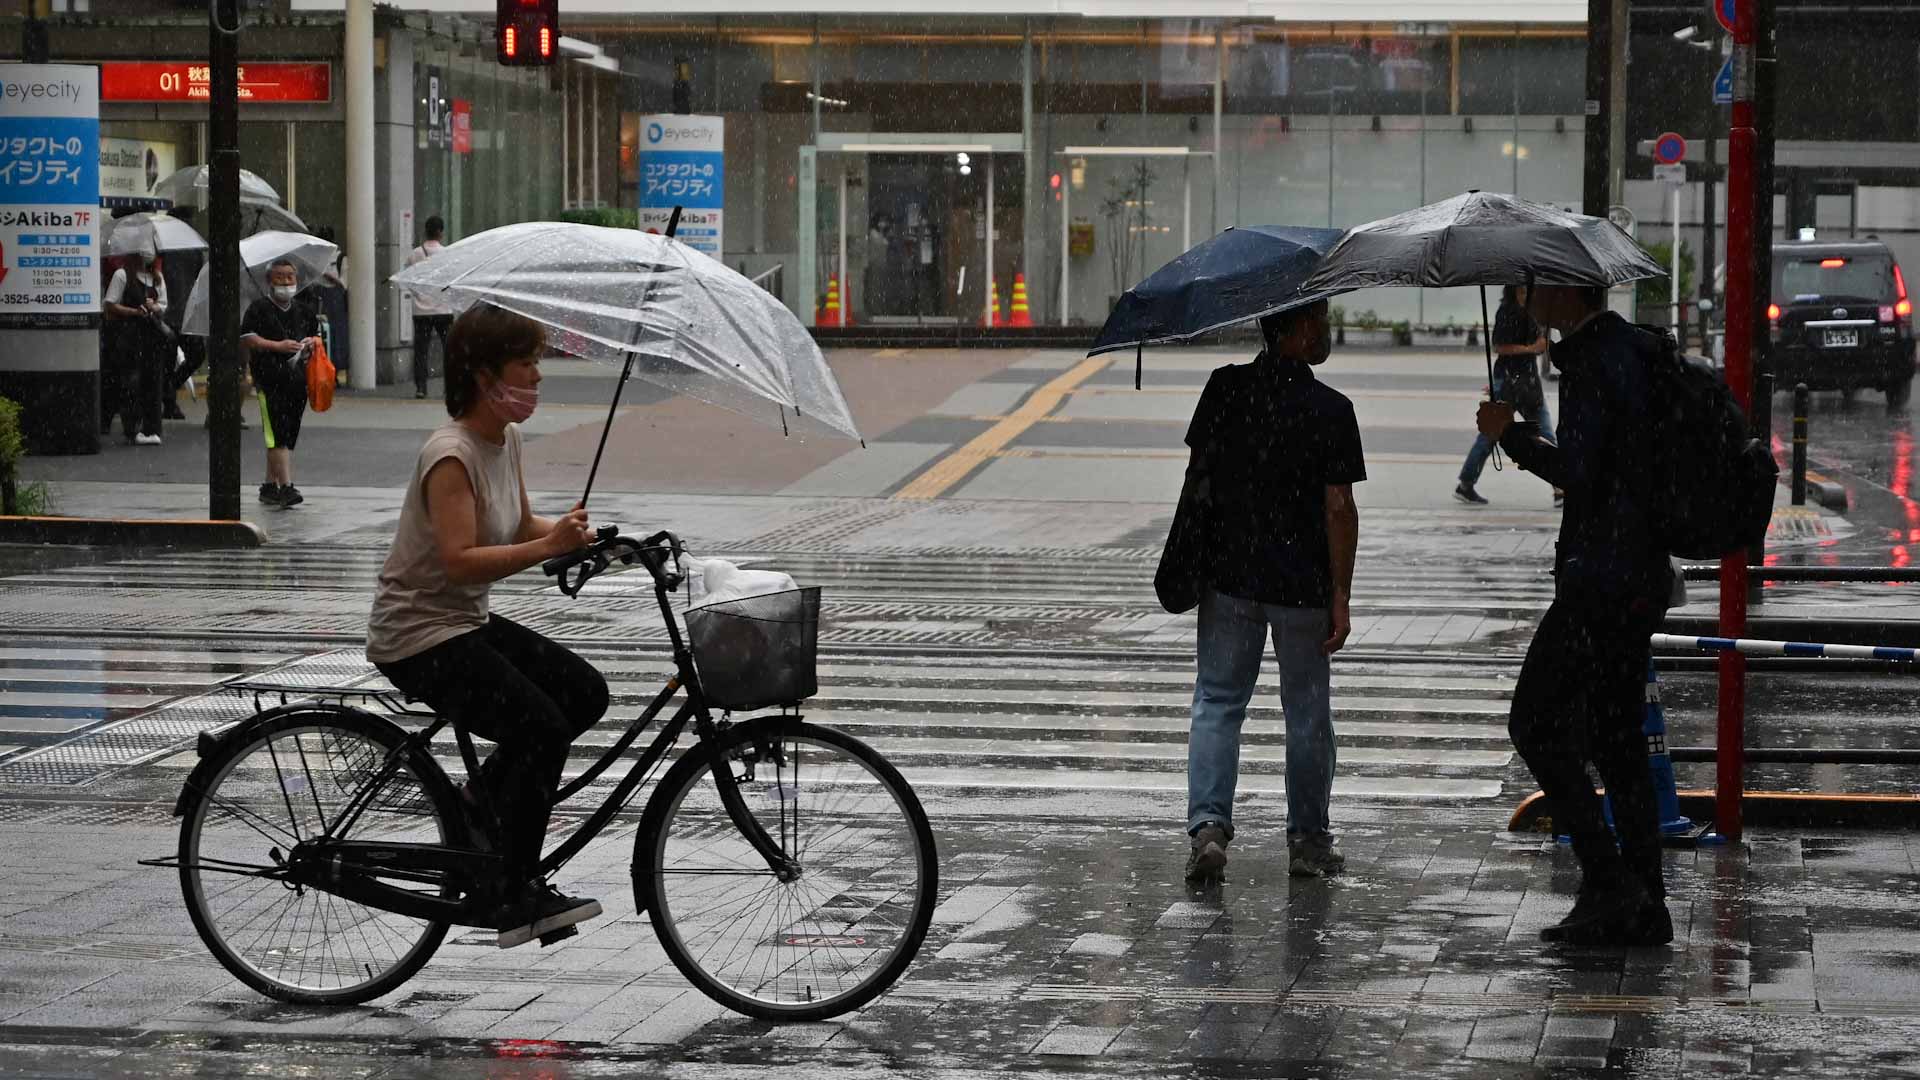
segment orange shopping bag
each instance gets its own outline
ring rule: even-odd
[[[336,371],[321,340],[314,339],[313,348],[307,364],[307,380],[309,404],[315,412],[325,412],[331,407],[336,381]]]

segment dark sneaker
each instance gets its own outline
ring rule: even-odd
[[[168,400],[163,405],[163,420],[185,420],[186,416],[176,400]]]
[[[1340,873],[1345,869],[1346,861],[1330,834],[1319,834],[1308,836],[1289,836],[1289,873],[1294,876],[1305,877],[1324,877]]]
[[[1226,847],[1230,841],[1226,831],[1217,824],[1209,823],[1203,825],[1192,834],[1190,854],[1185,868],[1185,878],[1190,881],[1197,881],[1218,878],[1223,872],[1227,862]]]
[[[1456,485],[1453,494],[1456,500],[1469,504],[1478,505],[1486,505],[1490,501],[1478,494],[1473,485],[1461,482]]]
[[[1541,930],[1540,937],[1543,942],[1581,946],[1609,946],[1633,944],[1641,929],[1643,909],[1656,902],[1650,899],[1643,884],[1629,877],[1590,888],[1584,884],[1573,909],[1562,922]],[[1670,921],[1666,938],[1671,939]]]
[[[602,914],[602,908],[598,900],[566,896],[549,884],[543,882],[534,886],[522,900],[502,908],[497,944],[501,948],[511,948],[540,937],[545,937]]]
[[[281,487],[279,493],[279,504],[284,508],[293,506],[304,502],[304,497],[297,487],[289,484]]]
[[[258,488],[258,500],[262,503],[277,505],[280,499],[278,486],[270,482],[263,482]]]

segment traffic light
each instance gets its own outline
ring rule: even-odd
[[[535,66],[553,64],[557,58],[559,42],[558,13],[558,0],[496,0],[496,42],[498,63],[510,66]]]

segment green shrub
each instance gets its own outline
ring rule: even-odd
[[[1643,310],[1665,309],[1671,306],[1672,285],[1668,276],[1640,279],[1635,285],[1636,305]],[[1694,294],[1694,276],[1695,258],[1690,246],[1683,239],[1680,251],[1680,295],[1684,302],[1690,301]],[[1672,247],[1670,241],[1643,245],[1648,254],[1664,269],[1672,266]]]
[[[635,229],[639,225],[638,211],[632,208],[588,208],[562,211],[558,216],[559,221],[618,228]]]
[[[25,446],[20,423],[21,406],[9,399],[0,396],[0,515],[38,515],[47,513],[51,506],[50,492],[45,483],[36,482],[20,488],[17,481],[17,465],[25,455]]]

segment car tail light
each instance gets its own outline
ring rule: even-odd
[[[1912,314],[1912,308],[1903,274],[1899,265],[1895,262],[1893,269],[1897,300],[1894,306],[1894,312],[1897,317],[1903,320],[1909,320]]]
[[[1847,260],[1843,258],[1828,258],[1821,260],[1819,265],[1823,268],[1842,268],[1847,264]]]
[[[1767,315],[1770,322],[1777,323],[1780,318],[1781,310],[1777,303],[1769,303],[1767,310]]]

